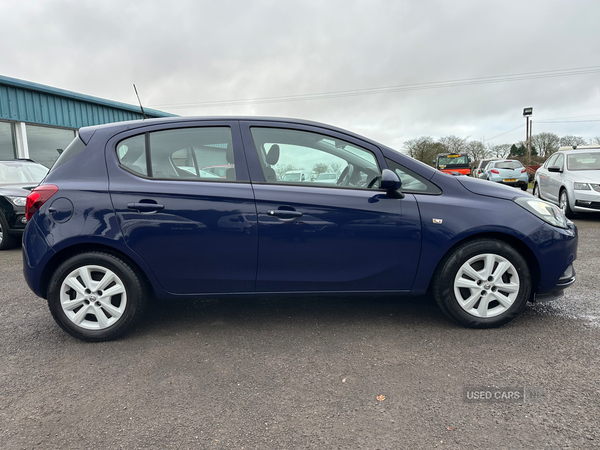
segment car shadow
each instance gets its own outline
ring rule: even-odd
[[[147,333],[158,329],[168,332],[178,332],[184,329],[211,326],[219,326],[237,328],[269,327],[281,324],[314,324],[329,327],[340,327],[350,324],[354,326],[368,326],[388,323],[393,325],[433,323],[443,326],[456,326],[446,319],[431,296],[358,296],[302,296],[204,299],[184,300],[154,300],[149,306],[143,319],[138,326],[138,332]]]

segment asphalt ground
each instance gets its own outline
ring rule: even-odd
[[[528,306],[524,314],[503,328],[471,331],[446,320],[430,297],[308,297],[155,303],[137,328],[118,341],[96,344],[84,343],[68,336],[53,322],[45,301],[32,295],[22,277],[20,248],[0,253],[0,449],[298,449],[303,448],[392,449],[513,449],[528,448],[583,449],[600,447],[600,344],[600,216],[577,218],[580,235],[576,284],[567,290],[566,298],[551,303]],[[484,400],[473,400],[476,391]]]

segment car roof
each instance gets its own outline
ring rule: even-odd
[[[169,117],[127,121],[104,124],[85,127],[79,129],[80,138],[87,144],[88,140],[97,130],[112,129],[116,132],[162,124],[173,124],[189,122],[208,121],[257,121],[289,123],[312,126],[321,128],[325,127],[329,130],[336,131],[364,141],[371,142],[368,138],[347,130],[323,123],[300,119],[280,117],[258,116],[179,116],[177,117]]]
[[[599,150],[600,152],[600,146],[598,145],[590,145],[588,146],[577,146],[574,148],[569,146],[567,147],[561,147],[560,146],[559,151],[567,154],[573,154],[578,153],[584,151],[595,150]]]

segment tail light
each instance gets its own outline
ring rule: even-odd
[[[27,196],[26,205],[26,217],[29,221],[33,215],[39,210],[42,205],[46,202],[58,191],[58,187],[54,185],[41,185],[32,190],[30,194]]]
[[[499,174],[499,171],[495,169],[493,169],[492,168],[491,173],[498,174]]]
[[[526,168],[523,168],[521,171],[521,173],[525,173],[526,172]]]

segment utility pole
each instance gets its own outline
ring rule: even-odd
[[[532,115],[533,111],[533,107],[527,107],[529,108],[524,108],[523,113],[524,118],[525,116],[526,122],[526,132],[527,154],[527,172],[529,176],[529,172],[531,153],[531,131],[532,125],[530,119],[531,114]]]

